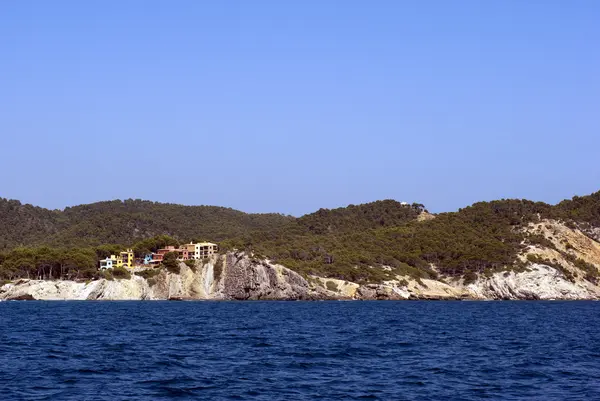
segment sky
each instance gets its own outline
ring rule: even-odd
[[[250,212],[275,212],[299,216],[323,208],[332,208],[384,199],[423,203],[432,212],[453,211],[478,201],[506,198],[524,198],[551,203],[600,190],[600,2],[593,0],[470,1],[418,0],[172,1],[133,0],[47,1],[0,1],[0,196],[52,209],[104,200],[132,198],[191,205],[219,205]]]

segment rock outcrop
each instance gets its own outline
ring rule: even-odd
[[[572,282],[567,280],[563,273],[552,267],[540,264],[533,264],[525,272],[498,272],[487,278],[479,279],[476,283],[470,284],[466,287],[474,298],[491,299],[518,300],[558,300],[597,299],[600,294],[598,287],[582,282]]]
[[[190,300],[304,300],[335,299],[339,298],[338,294],[319,286],[312,286],[299,274],[282,266],[265,261],[256,260],[242,253],[237,254],[231,253],[226,255],[213,257],[205,262],[199,262],[192,268],[181,262],[178,275],[162,269],[158,275],[148,279],[135,275],[128,279],[107,280],[103,279],[88,282],[62,281],[28,280],[23,279],[3,285],[0,289],[0,300],[32,299],[45,300]],[[215,277],[215,269],[219,270],[219,277]]]
[[[508,265],[504,271],[481,275],[468,284],[457,278],[419,279],[403,276],[378,284],[360,284],[342,280],[312,276],[306,278],[287,268],[267,260],[260,260],[244,253],[230,253],[197,262],[192,268],[181,262],[178,274],[162,269],[149,279],[134,275],[129,279],[99,280],[87,282],[28,280],[23,279],[0,286],[0,300],[169,300],[317,300],[328,299],[359,300],[394,300],[423,299],[434,300],[485,299],[534,299],[551,300],[600,299],[600,289],[596,265],[600,267],[600,245],[589,232],[569,227],[559,222],[547,220],[526,228],[528,233],[545,239],[541,244],[529,245],[519,257],[522,264],[517,268]]]
[[[297,273],[280,265],[272,264],[267,261],[254,260],[243,255],[227,254],[224,274],[224,278],[220,291],[224,299],[249,300],[311,300],[328,298],[327,292],[319,288],[311,288],[308,282]]]

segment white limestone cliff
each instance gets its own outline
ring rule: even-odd
[[[547,238],[546,246],[529,245],[519,257],[526,267],[517,269],[507,265],[506,270],[480,276],[473,282],[466,285],[459,278],[421,279],[399,276],[392,280],[377,284],[360,284],[342,280],[312,276],[305,278],[291,270],[267,260],[259,260],[243,253],[232,253],[213,257],[205,262],[197,262],[193,269],[181,262],[179,275],[162,269],[159,274],[149,280],[133,274],[130,279],[96,280],[88,282],[29,280],[23,279],[0,286],[0,300],[17,299],[62,300],[164,300],[169,299],[236,300],[286,299],[294,300],[345,299],[512,299],[600,299],[600,286],[588,277],[588,272],[582,270],[573,263],[575,257],[597,268],[600,264],[600,244],[595,237],[556,221],[547,220],[527,227],[526,232]],[[552,263],[539,262],[546,259]]]

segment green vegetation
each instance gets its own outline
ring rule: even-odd
[[[476,281],[478,277],[477,273],[473,271],[468,271],[464,273],[462,277],[463,279],[463,284],[466,285],[470,284]]]
[[[194,272],[196,272],[196,261],[194,260],[187,260],[183,262]]]
[[[329,291],[336,292],[338,291],[338,286],[335,282],[331,281],[327,281],[326,283],[326,287]]]
[[[276,238],[269,238],[244,244],[246,248],[277,261],[306,275],[311,274],[359,282],[376,282],[391,278],[398,274],[410,276],[416,279],[437,278],[438,274],[450,277],[463,277],[466,283],[475,280],[478,275],[506,269],[523,270],[523,265],[517,262],[517,256],[529,242],[549,246],[549,241],[540,236],[525,236],[522,229],[545,218],[568,219],[566,210],[571,210],[563,203],[555,207],[543,203],[524,200],[501,200],[490,202],[481,202],[453,213],[440,214],[433,220],[417,221],[409,214],[401,215],[393,210],[402,207],[393,202],[387,201],[328,212],[321,211],[297,220],[304,229],[287,227],[279,232]],[[404,216],[390,226],[376,224],[382,215]],[[585,204],[588,210],[593,210],[589,203],[578,201],[578,205]],[[322,215],[326,222],[322,224],[314,223]],[[343,223],[334,224],[331,220],[333,215]],[[370,205],[378,212],[365,212]],[[594,216],[591,212],[584,216],[590,218]],[[432,265],[437,267],[437,272],[432,269]],[[302,220],[312,222],[305,225]]]
[[[553,208],[554,218],[576,222],[585,223],[596,227],[600,227],[600,191],[590,195],[581,197],[577,195],[570,200],[565,200],[561,202]]]
[[[154,277],[160,274],[161,270],[162,269],[156,268],[152,269],[148,269],[140,271],[133,273],[136,275],[144,278],[148,280],[149,279]]]
[[[125,268],[121,266],[112,269],[112,274],[114,278],[121,279],[130,279],[131,275],[129,271]]]
[[[576,197],[553,206],[543,203],[524,200],[504,200],[477,203],[453,213],[444,213],[431,220],[421,221],[417,219],[425,207],[420,204],[405,205],[389,200],[330,210],[325,209],[297,218],[275,214],[253,215],[219,207],[170,205],[136,200],[104,202],[52,211],[0,198],[0,281],[24,278],[89,280],[100,277],[96,261],[131,246],[138,258],[159,248],[199,239],[217,240],[222,251],[237,249],[253,252],[256,258],[267,257],[304,275],[315,275],[357,282],[378,282],[402,275],[419,280],[427,278],[462,277],[467,283],[479,276],[506,269],[523,270],[524,264],[517,261],[517,255],[530,243],[556,249],[544,236],[523,234],[523,229],[532,223],[541,224],[542,219],[558,219],[578,228],[600,227],[600,192],[584,197]],[[583,270],[590,281],[598,279],[597,267],[574,258],[571,262]],[[169,272],[178,273],[177,253],[165,255],[163,264]],[[223,260],[218,257],[214,269],[215,281],[222,276]],[[110,273],[118,278],[121,273]]]
[[[104,271],[99,272],[99,274],[97,278],[103,278],[107,280],[113,281],[115,279],[111,270],[106,270]],[[86,282],[88,281],[87,279]]]
[[[223,258],[221,255],[217,255],[217,257],[213,270],[214,281],[217,282],[220,280],[222,274],[223,268]]]
[[[23,205],[19,201],[0,198],[0,251],[22,246],[85,247],[106,244],[131,244],[154,236],[165,235],[184,239],[209,238],[213,241],[242,237],[254,231],[273,231],[294,220],[292,217],[275,214],[248,214],[228,208],[209,206],[187,206],[138,200],[110,201],[78,206],[67,208],[63,211],[45,209],[28,205]]]
[[[312,214],[306,215],[297,219],[298,225],[306,229],[313,234],[350,233],[359,230],[398,226],[416,219],[422,210],[424,210],[424,205],[416,204],[410,207],[404,206],[393,200],[384,200],[356,206],[352,204],[345,208],[339,208],[331,210],[327,209],[322,209]]]
[[[576,267],[582,270],[585,274],[585,279],[593,283],[597,283],[599,275],[598,270],[595,266],[585,261],[570,254],[562,254],[566,259]]]
[[[178,253],[176,252],[169,252],[164,255],[163,259],[162,264],[167,270],[168,271],[175,274],[179,274],[180,272],[180,268],[178,259]]]
[[[180,241],[175,238],[163,234],[157,236],[144,239],[134,244],[132,248],[134,253],[137,257],[142,257],[147,254],[157,251],[159,249],[164,248],[168,246],[173,246],[177,247],[180,246]],[[119,249],[123,249],[123,247],[119,247]],[[115,254],[115,252],[111,252],[111,254]]]
[[[93,249],[66,249],[43,247],[38,248],[17,248],[0,255],[0,279],[12,280],[19,278],[42,279],[69,279],[76,280],[94,278],[98,277],[99,273],[97,269],[97,256]]]
[[[101,245],[96,247],[78,248],[54,248],[46,246],[36,247],[19,247],[0,253],[0,279],[6,279],[10,280],[18,278],[41,279],[51,280],[56,279],[63,279],[81,281],[100,278],[126,278],[127,274],[98,272],[98,261],[113,254],[117,254],[127,247],[120,245]],[[141,243],[135,244],[134,249],[145,249],[135,256],[142,257],[145,253],[155,251],[159,248],[173,244],[176,240],[167,236],[160,236],[147,239]],[[108,273],[110,277],[105,277]]]
[[[372,224],[362,219],[362,230],[359,224],[353,230],[321,234],[299,233],[297,229],[282,233],[278,238],[250,244],[252,250],[303,273],[337,278],[357,282],[371,282],[385,280],[400,274],[416,278],[437,278],[438,274],[430,266],[437,266],[441,274],[449,276],[462,276],[470,272],[477,273],[488,269],[499,270],[513,263],[517,254],[522,248],[523,235],[517,229],[527,224],[542,207],[532,202],[522,201],[500,201],[485,203],[479,203],[455,213],[440,214],[435,220],[417,221],[413,219],[398,226],[374,228]],[[350,216],[348,220],[361,221]],[[370,268],[384,266],[388,269]],[[352,215],[357,211],[347,210]]]
[[[528,261],[534,263],[541,264],[552,267],[561,272],[565,277],[568,281],[575,282],[575,277],[572,272],[571,272],[565,268],[559,263],[555,260],[549,260],[535,255],[529,254],[527,257]]]

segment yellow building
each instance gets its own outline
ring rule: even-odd
[[[195,259],[197,260],[209,257],[217,253],[218,251],[218,247],[216,244],[207,242],[203,242],[199,243],[194,243],[186,244],[185,247],[187,248],[190,259]]]
[[[133,267],[134,261],[134,254],[132,249],[127,249],[126,251],[120,252],[119,256],[117,256],[116,261],[116,266],[119,267],[125,267],[129,268]]]
[[[100,260],[100,270],[111,269],[117,267],[121,267],[132,268],[134,264],[134,254],[132,249],[126,249],[128,250],[119,253],[119,255],[111,255],[105,259]]]

